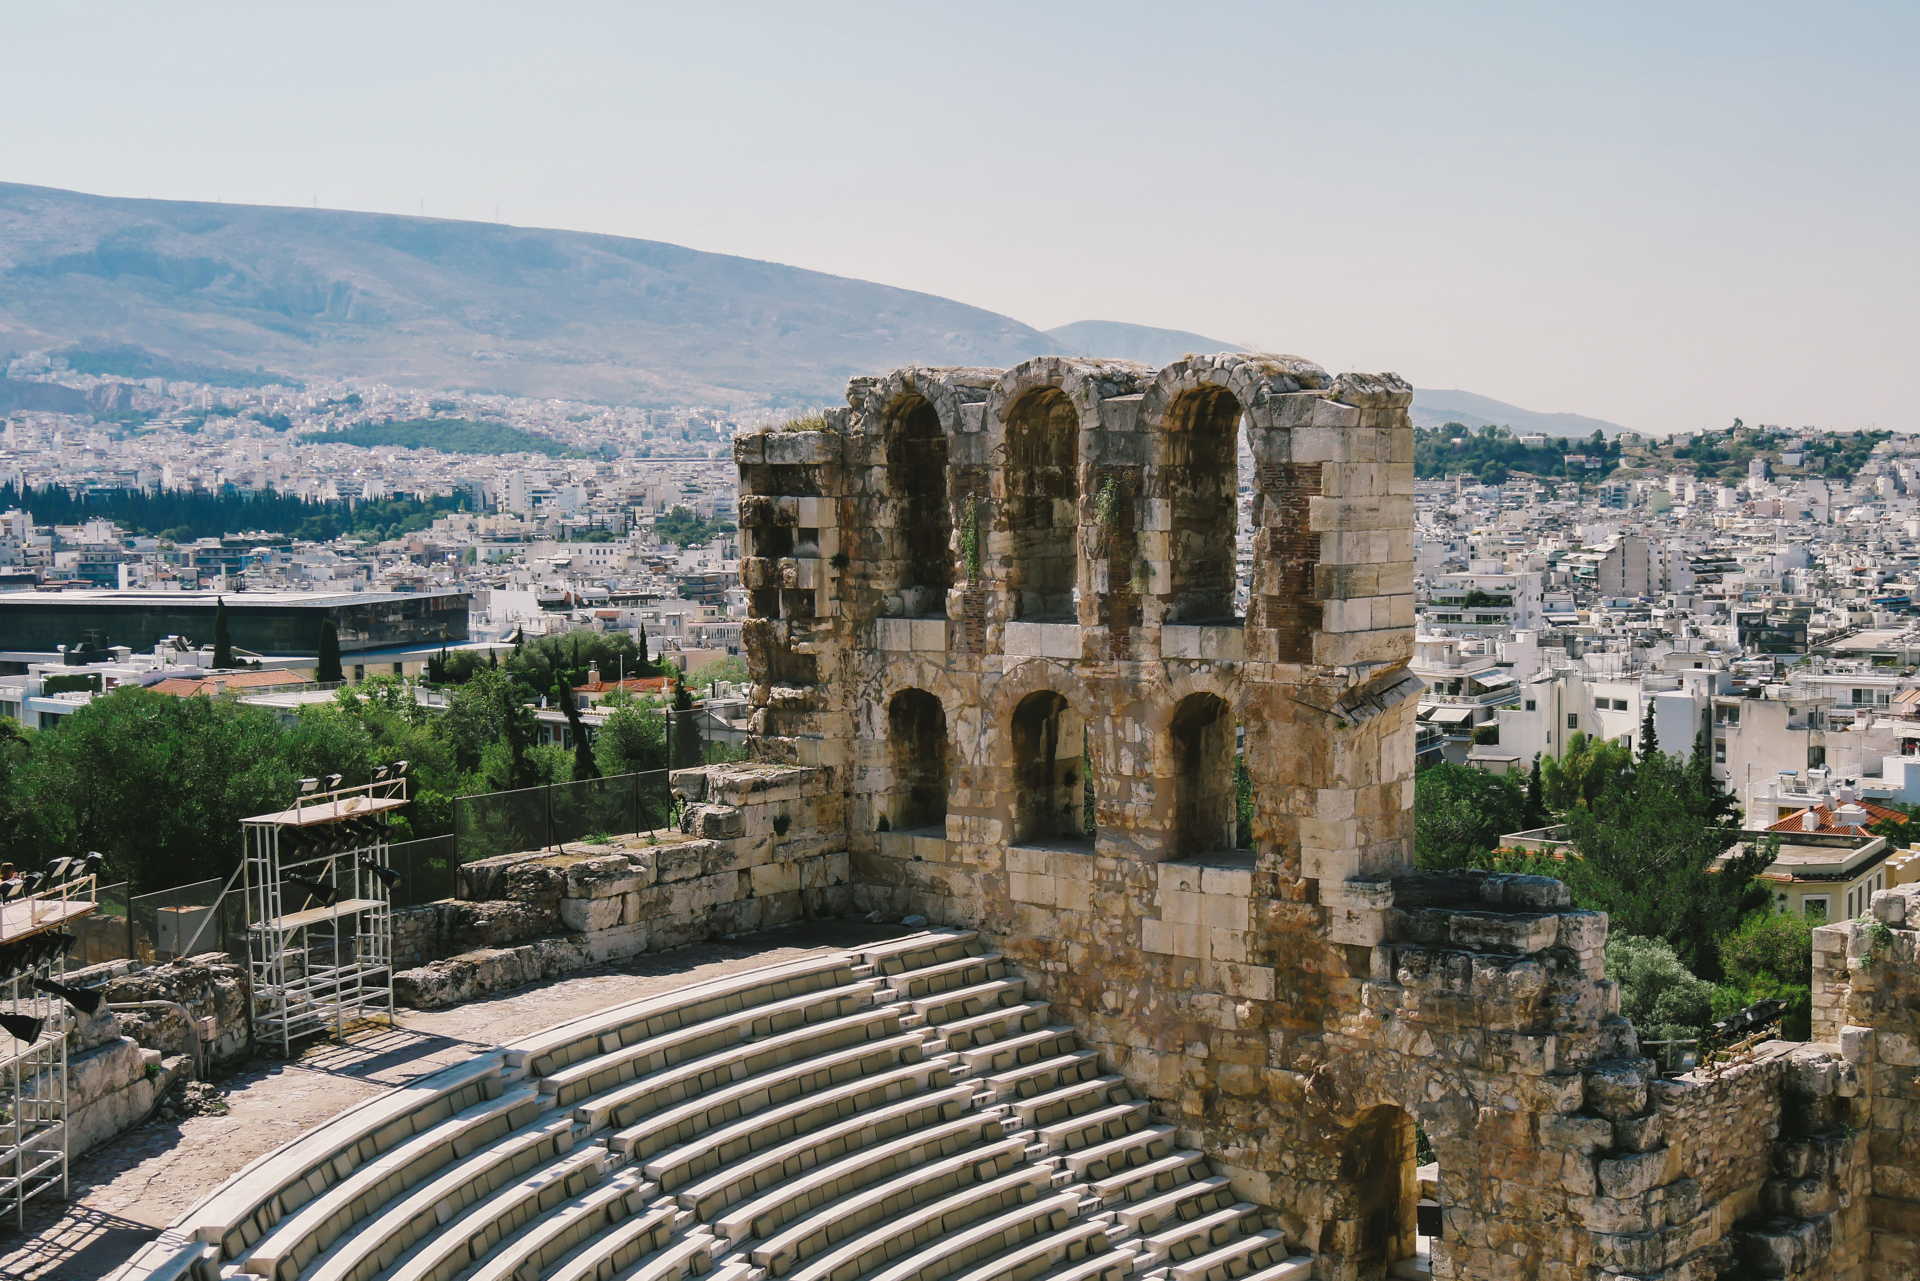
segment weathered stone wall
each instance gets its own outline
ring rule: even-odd
[[[1559,883],[1531,878],[1415,875],[1412,856],[1412,447],[1409,386],[1393,376],[1332,375],[1296,357],[1194,356],[1159,371],[1126,362],[1040,358],[1011,370],[909,369],[855,381],[822,430],[765,432],[737,440],[756,759],[817,769],[841,797],[855,908],[980,927],[1020,964],[1054,1009],[1183,1128],[1330,1278],[1375,1278],[1412,1249],[1414,1122],[1436,1147],[1446,1230],[1432,1261],[1440,1277],[1566,1277],[1861,1276],[1865,1163],[1845,1128],[1874,1107],[1838,1046],[1760,1048],[1712,1078],[1658,1081],[1602,972],[1605,917],[1571,909]],[[1243,435],[1252,453],[1252,565],[1244,616],[1234,617],[1235,452]],[[1239,745],[1252,783],[1252,848],[1232,850],[1232,750]],[[1081,797],[1091,779],[1093,834],[1083,831]]]
[[[1848,1064],[1860,1074],[1869,1111],[1856,1123],[1862,1126],[1870,1175],[1864,1193],[1869,1265],[1864,1275],[1874,1281],[1920,1277],[1920,885],[1905,885],[1873,895],[1870,919],[1827,926],[1814,931],[1814,1038],[1838,1044]]]
[[[534,851],[469,863],[460,869],[461,897],[395,913],[396,980],[396,1003],[417,1008],[443,1007],[611,960],[817,917],[844,915],[851,903],[842,803],[828,772],[817,768],[751,769],[710,768],[676,774],[675,787],[683,802],[680,832],[622,838],[604,845],[570,844],[556,852]]]
[[[223,953],[210,953],[151,967],[122,960],[68,972],[63,981],[100,991],[106,999],[94,1015],[78,1017],[68,1036],[69,1155],[75,1158],[145,1120],[178,1078],[193,1079],[201,1061],[210,1071],[245,1060],[252,1052],[246,970]],[[161,1001],[183,1007],[184,1011],[157,1006],[115,1011],[111,1005]]]

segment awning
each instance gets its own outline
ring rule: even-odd
[[[1471,706],[1443,706],[1436,709],[1430,720],[1438,724],[1461,724],[1470,721],[1476,709]]]
[[[1504,671],[1494,671],[1475,675],[1471,679],[1486,689],[1491,689],[1506,686],[1513,684],[1513,678],[1510,672]]]

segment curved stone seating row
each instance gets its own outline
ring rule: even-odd
[[[840,1162],[884,1161],[893,1143],[908,1145],[911,1152],[949,1152],[948,1141],[958,1145],[997,1140],[1003,1133],[999,1118],[978,1112],[943,1124],[943,1119],[972,1105],[974,1087],[964,1084],[918,1094],[891,1106],[853,1117],[730,1165],[678,1193],[678,1201],[703,1220],[717,1218],[719,1234],[736,1241],[748,1235],[768,1235],[795,1212],[792,1205],[803,1200],[810,1209],[808,1172],[833,1168]],[[732,1211],[726,1209],[749,1197],[755,1197]]]
[[[229,1182],[169,1230],[140,1281],[198,1273],[213,1281],[207,1242],[239,1272],[287,1281],[677,1281],[718,1270],[712,1281],[1288,1281],[1282,1243],[1193,1153],[1174,1153],[1172,1132],[1064,1028],[1047,1025],[1048,1009],[971,931],[932,931],[866,948],[738,974],[571,1021],[358,1107],[253,1164],[254,1183]]]
[[[935,1069],[924,1057],[924,1038],[917,1032],[897,1033],[897,1015],[890,1019],[862,1023],[851,1029],[859,1037],[850,1045],[839,1044],[837,1037],[807,1046],[822,1051],[803,1057],[786,1058],[769,1053],[771,1069],[735,1080],[730,1073],[711,1089],[689,1095],[678,1081],[667,1081],[659,1092],[646,1090],[647,1081],[611,1107],[611,1123],[621,1127],[615,1138],[616,1146],[642,1159],[743,1117],[773,1109],[805,1092],[897,1069],[922,1077]],[[674,1093],[680,1096],[673,1106],[661,1107]]]
[[[789,1030],[849,1016],[871,1002],[875,981],[866,980],[819,990],[761,1007],[749,1007],[724,1017],[684,1025],[679,1029],[641,1038],[609,1051],[583,1059],[541,1078],[541,1091],[554,1094],[559,1105],[565,1106],[647,1074]]]

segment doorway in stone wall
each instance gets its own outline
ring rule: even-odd
[[[951,749],[943,706],[936,696],[922,689],[905,689],[894,695],[888,706],[888,748],[892,777],[891,826],[895,829],[944,838],[950,774]]]
[[[1332,1212],[1322,1225],[1317,1254],[1340,1261],[1338,1275],[1363,1281],[1430,1276],[1429,1264],[1421,1254],[1416,1225],[1419,1190],[1416,1168],[1417,1126],[1407,1111],[1389,1103],[1364,1112],[1346,1134],[1330,1204]]]

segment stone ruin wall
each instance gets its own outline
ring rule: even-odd
[[[980,927],[1020,964],[1057,1012],[1203,1149],[1329,1278],[1374,1278],[1412,1249],[1414,1120],[1436,1148],[1445,1225],[1433,1271],[1451,1278],[1916,1277],[1914,1089],[1863,1058],[1861,1027],[1898,1016],[1884,999],[1811,1047],[1769,1043],[1714,1075],[1658,1080],[1602,971],[1605,916],[1573,909],[1561,884],[1539,878],[1419,875],[1412,861],[1413,446],[1409,386],[1394,376],[1332,375],[1298,357],[1188,357],[1159,371],[1127,362],[1040,357],[1010,370],[912,368],[857,380],[821,429],[767,431],[737,440],[756,769],[844,797],[844,846],[855,909]],[[1234,618],[1235,450],[1243,432],[1254,460],[1252,573],[1245,618]],[[1238,731],[1253,784],[1253,849],[1234,850],[1231,760]],[[1084,745],[1097,800],[1095,837],[1080,833]],[[1920,975],[1905,933],[1888,962]]]

